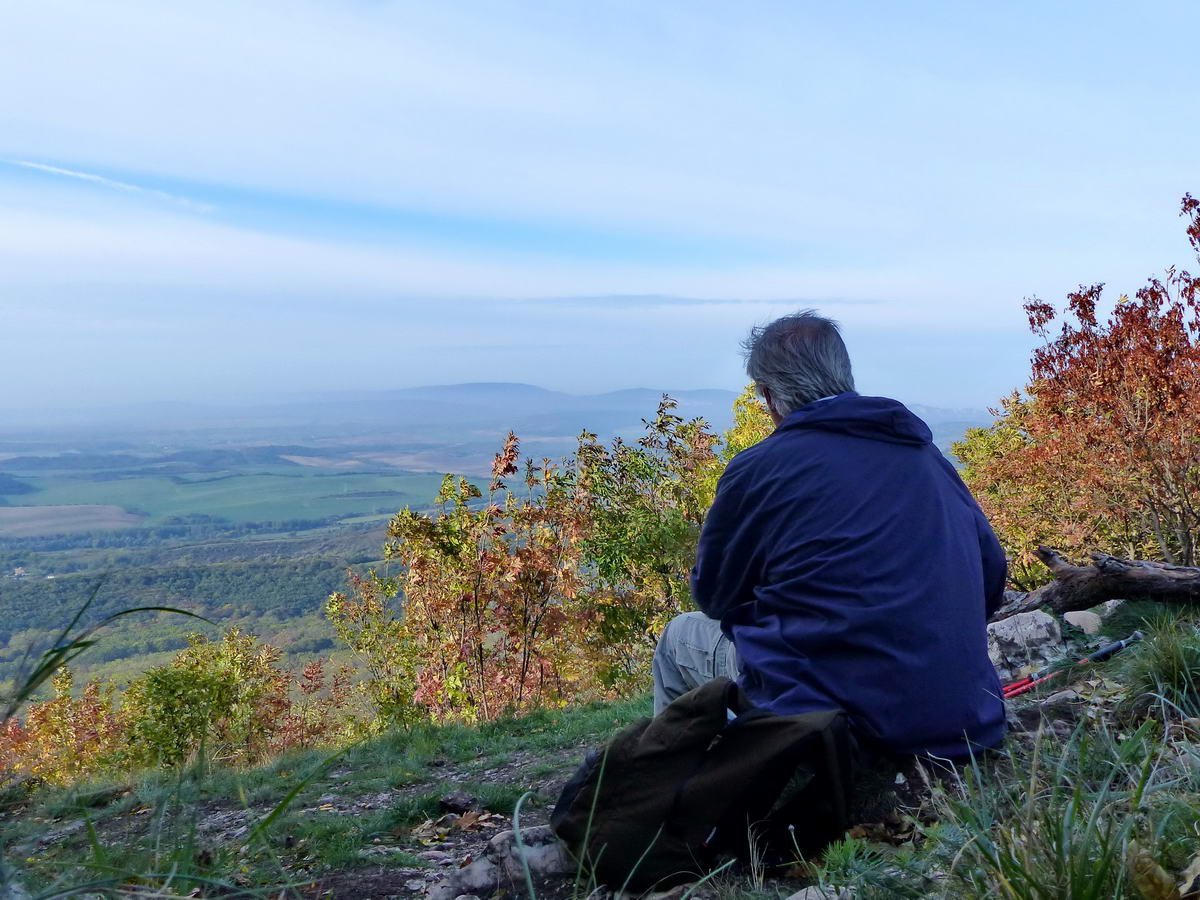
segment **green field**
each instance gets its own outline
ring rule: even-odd
[[[164,452],[144,447],[135,452],[84,449],[68,454],[13,457],[0,462],[0,680],[14,676],[29,649],[36,657],[100,584],[101,588],[84,625],[127,607],[175,606],[211,619],[214,627],[178,616],[140,615],[112,623],[76,667],[80,676],[126,679],[170,658],[196,629],[214,636],[234,624],[280,646],[288,665],[335,652],[333,633],[321,614],[325,597],[346,585],[346,568],[380,561],[386,519],[404,507],[430,508],[441,482],[441,475],[392,469],[324,449],[254,445],[235,449],[194,448]]]
[[[0,537],[33,537],[70,531],[100,531],[127,528],[141,524],[144,518],[115,505],[68,505],[64,506],[26,506],[0,507]]]
[[[54,473],[23,477],[36,491],[16,498],[8,510],[31,507],[108,506],[146,515],[149,526],[187,515],[207,515],[237,523],[366,516],[395,511],[407,505],[426,507],[437,492],[441,477],[423,473],[348,472],[344,469],[295,466],[265,466],[250,472],[207,473],[183,476],[138,475],[109,479]],[[59,516],[43,519],[43,533],[74,529],[70,510],[63,510]]]

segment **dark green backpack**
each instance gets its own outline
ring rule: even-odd
[[[853,748],[844,711],[833,710],[780,717],[752,706],[738,686],[727,678],[717,678],[676,699],[658,717],[639,720],[622,730],[604,747],[592,752],[564,788],[550,820],[555,831],[600,885],[635,890],[662,889],[698,878],[732,856],[747,861],[753,852],[760,860],[764,852],[781,857],[813,853],[845,833]]]

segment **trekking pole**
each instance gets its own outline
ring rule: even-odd
[[[1022,679],[1003,686],[1003,699],[1010,699],[1020,695],[1076,666],[1091,662],[1100,662],[1108,659],[1144,637],[1140,631],[1135,631],[1127,638],[1108,644],[1067,667],[1058,669],[1044,668]]]

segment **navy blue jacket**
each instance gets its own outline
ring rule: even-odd
[[[709,616],[718,619],[738,650],[743,688],[756,704],[784,715],[831,707],[847,710],[857,735],[884,751],[962,757],[970,746],[994,747],[1003,740],[1005,717],[998,678],[987,654],[986,620],[1003,599],[1006,559],[989,524],[954,469],[931,442],[929,427],[899,402],[850,392],[805,406],[787,416],[771,436],[735,456],[720,480],[716,498],[702,531],[692,583],[694,601]]]

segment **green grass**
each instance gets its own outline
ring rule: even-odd
[[[1147,638],[1129,652],[1123,663],[1123,679],[1130,688],[1125,711],[1134,716],[1155,710],[1167,718],[1187,719],[1200,717],[1200,630],[1190,618],[1167,618],[1161,615],[1147,627]]]
[[[1146,631],[1154,622],[1163,619],[1164,615],[1172,615],[1177,614],[1164,604],[1154,601],[1142,600],[1124,602],[1109,614],[1104,616],[1101,626],[1100,636],[1108,640],[1119,640],[1127,637],[1136,630]]]
[[[397,510],[406,505],[426,507],[438,490],[440,476],[420,473],[374,473],[354,474],[341,470],[310,467],[260,466],[248,471],[189,476],[183,484],[166,477],[147,475],[109,480],[92,480],[86,477],[60,475],[28,476],[24,479],[38,488],[38,492],[21,496],[15,505],[55,506],[78,505],[113,505],[145,513],[150,517],[144,524],[157,524],[169,518],[201,513],[239,523],[375,515],[380,507]],[[352,495],[388,491],[372,498]]]
[[[819,883],[833,889],[850,889],[857,900],[936,897],[1011,900],[1147,900],[1134,885],[1133,866],[1162,869],[1162,876],[1174,883],[1199,850],[1196,837],[1200,832],[1200,777],[1195,748],[1165,740],[1161,726],[1152,720],[1133,733],[1123,733],[1098,723],[1083,725],[1066,741],[1043,734],[1034,741],[1011,740],[1006,754],[970,765],[958,783],[951,781],[934,792],[933,807],[937,820],[920,824],[917,841],[897,848],[853,838],[832,845],[813,867]]]

